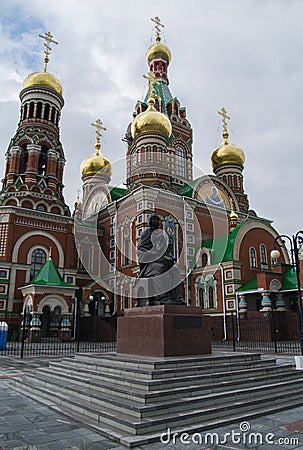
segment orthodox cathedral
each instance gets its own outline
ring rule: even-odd
[[[134,307],[136,297],[148,296],[148,292],[138,292],[137,279],[139,270],[137,262],[136,246],[151,214],[156,213],[160,218],[160,227],[167,235],[181,275],[182,294],[187,304],[201,307],[208,314],[225,315],[233,311],[244,312],[275,309],[285,310],[291,307],[293,292],[296,288],[295,274],[290,267],[287,252],[283,247],[279,258],[271,259],[271,252],[278,234],[269,220],[259,217],[250,207],[244,181],[245,156],[242,149],[229,141],[228,124],[229,117],[223,107],[219,112],[222,118],[223,144],[210,153],[213,174],[193,179],[193,132],[185,106],[170,92],[168,70],[171,59],[171,51],[161,40],[161,21],[155,17],[155,42],[147,49],[148,89],[144,101],[136,101],[131,123],[127,126],[124,139],[128,147],[125,156],[126,181],[123,187],[111,185],[111,176],[115,168],[101,152],[101,133],[103,126],[100,118],[93,124],[96,129],[96,142],[93,154],[85,158],[81,164],[82,194],[77,200],[72,213],[64,200],[63,180],[66,161],[60,137],[60,117],[64,102],[62,86],[59,80],[48,71],[50,44],[56,43],[49,32],[42,36],[45,41],[45,62],[43,71],[30,74],[24,81],[20,94],[20,120],[5,155],[6,163],[0,198],[0,312],[22,312],[26,306],[33,316],[39,316],[45,329],[60,314],[72,314],[76,296],[82,314],[90,314],[92,303],[97,305],[97,314],[121,314],[125,308]]]

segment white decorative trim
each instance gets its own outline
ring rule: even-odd
[[[39,302],[37,310],[42,313],[43,307],[48,306],[49,306],[51,311],[52,313],[57,306],[59,306],[60,307],[63,314],[68,313],[68,306],[64,298],[58,295],[51,294],[46,296]]]
[[[52,235],[44,231],[30,231],[21,236],[16,242],[13,249],[12,258],[12,262],[18,263],[18,258],[19,250],[24,241],[30,237],[35,236],[44,236],[50,239],[55,245],[58,251],[59,255],[59,267],[64,267],[64,254],[62,246],[58,239]]]
[[[256,220],[250,220],[245,222],[240,229],[237,234],[234,245],[234,252],[233,259],[239,262],[240,254],[240,249],[242,241],[245,235],[250,231],[254,229],[259,228],[268,232],[273,238],[273,246],[274,244],[274,238],[278,237],[278,233],[270,226],[272,225]],[[284,248],[281,248],[281,252],[282,252],[286,262],[289,262],[289,258],[287,252]]]
[[[31,264],[32,257],[32,253],[37,249],[41,249],[45,251],[46,255],[46,258],[50,257],[49,256],[49,249],[47,248],[43,245],[36,244],[30,249],[27,255],[27,264]]]

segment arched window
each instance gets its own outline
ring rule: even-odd
[[[30,276],[31,280],[36,275],[45,263],[46,261],[46,253],[43,249],[39,248],[38,248],[33,251],[31,259],[31,263]]]
[[[47,120],[49,119],[50,106],[47,102],[45,105],[44,114],[44,119]]]
[[[137,153],[137,163],[140,163],[141,161],[141,149],[138,149],[136,153]]]
[[[23,115],[23,119],[26,119],[28,108],[27,104],[24,105]]]
[[[233,185],[232,180],[232,176],[230,175],[228,175],[228,185],[232,187]]]
[[[204,298],[204,291],[203,287],[200,287],[198,290],[198,297],[199,307],[200,305],[202,309],[205,309]]]
[[[22,145],[22,152],[20,158],[20,160],[19,173],[22,174],[26,172],[28,163],[28,155],[27,144],[23,144],[25,145]]]
[[[214,309],[215,305],[214,304],[214,288],[211,286],[209,286],[208,291],[208,304],[210,309]]]
[[[42,112],[42,102],[38,102],[37,105],[36,116],[37,118],[41,118]]]
[[[82,265],[82,267],[86,270],[90,269],[89,268],[89,251],[87,250],[83,250],[82,255],[81,261]]]
[[[55,107],[52,107],[51,114],[51,122],[55,123],[55,116],[56,110],[55,112]]]
[[[158,152],[158,161],[162,161],[163,157],[163,148],[161,147],[159,147]]]
[[[151,160],[151,147],[149,146],[147,146],[146,151],[146,160],[149,161]]]
[[[28,117],[31,118],[33,118],[34,114],[34,102],[30,102],[29,109],[29,113]]]
[[[264,244],[261,244],[260,247],[260,260],[261,264],[267,265],[267,255],[266,248]]]
[[[124,256],[124,260],[123,264],[125,265],[129,265],[129,240],[127,239],[125,239],[124,244],[124,253],[123,258]]]
[[[184,159],[185,153],[183,148],[181,145],[177,145],[175,149],[176,167],[176,175],[179,176],[184,177],[185,175],[185,157]]]
[[[129,292],[126,288],[124,291],[124,309],[127,308],[131,307],[130,306],[129,301]]]
[[[257,268],[256,252],[254,248],[252,246],[249,250],[250,266],[252,268]]]
[[[205,267],[207,265],[208,261],[208,257],[207,253],[203,253],[202,256],[202,267]]]
[[[48,149],[47,147],[43,145],[39,156],[38,167],[38,174],[40,175],[44,175],[46,174],[47,156]]]

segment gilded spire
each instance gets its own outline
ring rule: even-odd
[[[157,16],[153,17],[155,18],[151,18],[151,21],[154,22],[155,26],[154,24],[156,38],[156,42],[161,42],[161,29],[160,27],[164,28],[164,24],[161,23],[161,19]]]
[[[49,259],[52,259],[52,246],[50,246],[49,251]]]
[[[96,144],[95,142],[96,155],[100,155],[100,150],[101,144],[100,146],[100,141],[101,135],[102,137],[101,130],[107,131],[106,130],[106,128],[102,126],[103,124],[101,120],[102,119],[96,119],[95,123],[92,123],[90,124],[96,128],[95,133],[96,131]]]
[[[227,127],[227,120],[230,120],[230,118],[227,114],[226,110],[223,106],[219,112],[218,110],[218,115],[219,113],[222,117],[223,127],[223,132],[224,144],[226,145],[229,143],[228,140],[229,135]]]
[[[53,36],[49,31],[43,35],[39,34],[39,37],[46,40],[46,41],[44,44],[45,48],[44,53],[45,53],[44,64],[44,72],[47,72],[47,65],[49,61],[49,56],[52,49],[51,48],[49,44],[52,43],[58,45],[58,41],[57,43],[54,39],[53,41]]]

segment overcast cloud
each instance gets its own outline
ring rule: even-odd
[[[262,216],[274,220],[274,226],[282,233],[292,233],[303,227],[301,192],[302,168],[302,149],[301,122],[303,115],[303,34],[302,30],[303,2],[299,0],[158,0],[151,2],[144,0],[47,0],[30,0],[26,1],[2,0],[0,22],[0,146],[1,156],[0,173],[4,172],[4,157],[10,138],[14,135],[19,118],[19,93],[24,79],[29,73],[43,69],[43,45],[37,34],[50,31],[59,43],[50,56],[49,70],[62,81],[65,102],[61,122],[61,137],[67,161],[65,171],[65,198],[71,207],[81,186],[79,167],[82,160],[94,152],[94,133],[91,122],[100,117],[107,129],[102,144],[102,153],[112,161],[123,158],[127,149],[121,139],[131,119],[136,100],[144,98],[147,87],[142,75],[148,70],[145,60],[145,51],[155,38],[150,18],[159,15],[165,25],[164,38],[173,55],[169,69],[170,89],[187,109],[187,115],[194,129],[194,164],[207,173],[212,173],[210,162],[211,153],[222,141],[222,127],[217,112],[223,105],[231,117],[230,127],[230,140],[241,147],[246,154],[245,173],[245,188],[250,200],[250,207]],[[124,171],[120,166],[119,173],[115,173],[115,181],[124,179]]]

